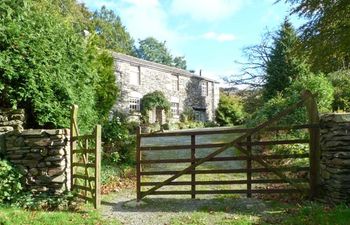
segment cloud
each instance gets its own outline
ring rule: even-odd
[[[242,7],[245,2],[244,0],[185,0],[173,0],[171,4],[171,9],[174,14],[181,15],[187,15],[196,20],[215,21],[220,20],[232,15]]]
[[[161,41],[167,40],[167,46],[171,49],[177,49],[177,46],[180,35],[175,29],[172,29],[168,23],[169,21],[168,15],[158,0],[122,0],[122,4],[119,8],[119,14],[128,31],[130,32],[135,39],[143,39],[152,36],[156,38]]]
[[[236,40],[236,39],[235,35],[231,34],[219,33],[212,32],[208,32],[204,34],[203,33],[202,38],[210,40],[214,40],[222,42],[228,41],[232,41]]]

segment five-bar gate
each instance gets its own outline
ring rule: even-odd
[[[138,128],[137,137],[136,162],[137,186],[137,201],[148,195],[160,195],[187,194],[194,198],[198,194],[246,194],[248,198],[255,193],[285,193],[300,192],[307,193],[312,198],[317,195],[318,189],[320,151],[319,146],[319,120],[316,102],[309,91],[304,91],[299,102],[287,108],[268,121],[254,128],[211,129],[198,131],[187,131],[144,134]],[[261,150],[265,146],[285,145],[300,144],[309,146],[309,153],[283,154],[263,154],[259,151],[253,150],[259,145]],[[299,107],[306,106],[309,123],[285,127],[271,127]],[[255,137],[263,132],[273,132],[277,133],[304,129],[308,135],[304,138],[294,139],[260,140]],[[146,152],[173,151],[190,151],[190,157],[186,158],[146,159],[142,157]],[[191,140],[189,144],[155,145],[143,145],[143,139],[152,138],[157,138],[159,142],[166,137],[187,137]],[[245,162],[243,168],[225,169],[198,169],[199,166],[207,162],[216,162],[232,163],[238,161]],[[196,143],[196,136],[219,135],[221,134],[232,134],[233,140],[223,143]],[[196,176],[200,174],[238,174],[245,174],[244,179],[220,180],[196,180]],[[298,159],[309,159],[306,165],[285,166],[273,163],[273,160]],[[197,187],[202,185],[231,185],[229,189],[218,189],[204,190]],[[167,164],[189,163],[187,167],[181,170],[165,170]],[[219,154],[232,147],[238,150],[240,154],[232,156],[220,156]],[[146,180],[148,176],[163,176],[166,175],[171,176],[161,181],[150,182]],[[215,149],[205,157],[196,157],[196,153],[202,149]],[[189,190],[158,190],[170,186],[189,186]],[[155,170],[147,171],[148,166],[157,164],[166,165]],[[245,189],[235,189],[233,185],[244,185]],[[191,177],[185,181],[177,179],[186,175]],[[283,184],[271,189],[271,184]],[[273,174],[273,178],[266,178],[267,174]],[[267,185],[264,189],[258,185]]]

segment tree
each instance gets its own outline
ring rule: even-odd
[[[139,47],[135,49],[136,54],[139,58],[150,61],[170,66],[174,66],[181,69],[185,69],[187,68],[186,61],[184,56],[180,56],[176,57],[173,58],[170,52],[166,46],[166,42],[161,42],[156,39],[152,37],[149,37],[143,40],[139,40]]]
[[[147,38],[139,41],[139,47],[136,51],[138,57],[142,59],[162,64],[171,66],[172,64],[172,57],[169,51],[166,46],[166,42],[160,42],[154,38],[153,37],[149,37]]]
[[[267,32],[263,34],[261,42],[258,44],[247,47],[243,49],[243,53],[247,60],[246,62],[242,62],[234,61],[238,64],[243,67],[242,68],[240,73],[232,75],[232,76],[224,78],[225,82],[235,85],[247,85],[253,88],[262,88],[266,80],[266,66],[270,59],[270,53],[272,48],[271,43],[272,38],[273,39],[273,32]]]
[[[293,5],[291,12],[307,19],[308,20],[300,29],[302,32],[302,50],[309,54],[310,62],[314,71],[321,71],[325,73],[336,71],[342,69],[350,68],[350,26],[350,1],[346,0],[339,0],[335,1],[325,0],[285,0]]]
[[[110,49],[122,53],[126,54],[133,55],[133,49],[134,41],[126,30],[125,26],[123,26],[119,16],[116,16],[112,10],[108,10],[105,6],[102,6],[100,10],[95,11],[92,16],[92,32],[96,32],[99,38],[99,46],[103,48]]]
[[[89,129],[110,111],[106,107],[111,105],[111,100],[116,101],[116,88],[114,84],[113,61],[105,61],[107,53],[97,48],[92,38],[84,39],[81,34],[77,32],[73,24],[54,7],[46,7],[45,1],[19,0],[14,3],[10,0],[5,0],[0,6],[0,28],[2,32],[0,32],[0,103],[1,107],[10,107],[25,108],[27,115],[27,125],[31,127],[44,127],[48,128],[69,126],[70,108],[71,104],[79,104],[81,111],[79,115],[80,124],[83,131]],[[105,107],[99,108],[99,101],[106,103]],[[113,82],[106,91],[105,83]]]
[[[184,56],[177,56],[179,57],[174,57],[173,62],[173,66],[174,66],[181,69],[186,70],[187,68],[186,61]]]
[[[275,96],[278,92],[282,92],[286,87],[290,86],[293,81],[300,76],[304,75],[308,69],[304,61],[299,56],[295,54],[295,47],[300,42],[294,29],[288,20],[285,20],[280,29],[273,38],[273,42],[271,50],[268,56],[269,58],[266,63],[266,74],[265,83],[263,86],[263,97],[267,100]]]

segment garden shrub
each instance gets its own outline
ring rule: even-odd
[[[335,72],[326,75],[332,84],[334,88],[334,100],[332,104],[332,107],[333,111],[343,111],[350,112],[350,71],[349,69],[347,70],[343,70]]]
[[[111,162],[117,163],[118,162],[122,164],[128,164],[132,165],[135,161],[135,147],[136,149],[135,133],[133,130],[136,128],[134,123],[129,124],[125,115],[119,112],[115,112],[110,120],[105,122],[102,127],[103,130],[102,135],[102,139],[105,144],[104,150],[105,152],[105,158]]]
[[[0,159],[0,204],[3,203],[10,203],[16,200],[23,188],[22,189],[21,179],[21,175],[8,161]]]
[[[25,192],[20,194],[11,205],[12,206],[21,208],[29,210],[43,210],[47,211],[60,210],[75,210],[78,208],[78,204],[75,198],[73,193],[69,192],[65,192],[60,194],[51,195],[53,194],[43,192],[35,193],[29,192]]]
[[[216,111],[216,121],[219,125],[224,126],[229,126],[242,124],[244,120],[245,114],[243,110],[243,105],[241,101],[238,96],[233,96],[221,93],[219,102],[218,107]]]
[[[189,121],[194,121],[195,119],[195,114],[193,109],[189,107],[185,107],[183,111],[180,115],[180,122],[185,123]]]

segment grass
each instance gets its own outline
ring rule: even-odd
[[[117,225],[122,224],[116,220],[109,220],[103,219],[99,212],[88,207],[82,211],[78,212],[57,211],[53,212],[43,211],[29,211],[17,208],[12,208],[5,206],[0,206],[0,225],[63,225],[95,225],[99,224],[108,225]]]
[[[297,208],[293,208],[289,215],[287,213],[285,219],[281,224],[290,225],[297,225],[301,224],[310,225],[350,225],[350,208],[345,205],[339,205],[333,208],[331,208],[318,204],[312,203]]]
[[[288,204],[283,204],[276,202],[270,202],[272,203],[267,203],[266,208],[262,210],[255,209],[253,208],[249,210],[245,209],[221,208],[204,208],[200,211],[193,212],[189,214],[171,218],[170,225],[187,225],[194,224],[192,225],[227,224],[233,225],[258,224],[266,225],[269,224],[294,225],[350,225],[350,208],[344,205],[339,205],[333,208],[330,208],[321,204],[313,203],[308,202],[301,206]]]

